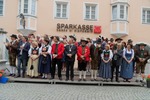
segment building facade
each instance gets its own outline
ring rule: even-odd
[[[0,0],[0,27],[7,31],[9,36],[12,32],[16,34],[21,32],[26,35],[30,33],[34,33],[39,35],[45,34],[62,36],[65,35],[70,35],[75,34],[78,40],[82,37],[86,37],[95,38],[100,35],[109,38],[114,37],[112,38],[121,37],[126,41],[131,38],[135,43],[140,42],[145,42],[150,44],[150,0]]]

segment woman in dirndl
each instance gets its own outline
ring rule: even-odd
[[[32,46],[29,51],[29,58],[27,70],[27,75],[31,77],[38,77],[38,66],[39,54],[39,50],[38,43],[36,42],[32,42]]]
[[[111,78],[111,62],[113,55],[112,50],[111,52],[110,47],[107,43],[105,47],[105,48],[102,53],[101,56],[102,61],[100,67],[99,72],[99,76],[103,78],[103,82],[104,81],[108,82],[108,79]]]
[[[130,79],[134,78],[133,77],[133,64],[134,54],[134,50],[132,49],[132,45],[130,44],[128,44],[126,49],[123,50],[123,63],[122,63],[120,76],[124,79],[124,82],[130,82]]]
[[[51,66],[51,46],[49,44],[49,39],[44,39],[43,42],[43,46],[41,46],[39,53],[40,51],[39,63],[39,67],[38,65],[39,70],[38,70],[41,75],[42,73],[42,79],[47,79],[49,72],[50,74]]]

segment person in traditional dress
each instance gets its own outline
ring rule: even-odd
[[[87,68],[87,72],[90,73],[91,67],[91,57],[89,57],[89,59],[87,63],[87,67],[85,68]],[[87,38],[88,43],[87,44],[88,47],[90,48],[92,44],[92,40],[89,38]],[[90,55],[89,54],[89,56],[90,56]]]
[[[72,36],[68,36],[70,37],[68,43],[68,45],[66,45],[64,54],[65,54],[66,69],[66,81],[70,80],[69,79],[69,70],[70,72],[70,77],[71,81],[74,81],[74,68],[75,56],[77,52],[77,48],[74,44],[73,41],[75,38],[75,37],[71,35]]]
[[[112,50],[110,50],[110,46],[107,44],[105,47],[105,51],[104,49],[101,55],[102,62],[101,63],[99,71],[99,76],[103,78],[103,82],[104,81],[108,82],[108,79],[111,78],[111,63],[113,55]]]
[[[131,44],[127,44],[127,48],[123,50],[123,62],[121,68],[121,74],[120,72],[121,77],[125,80],[122,81],[126,82],[130,82],[130,79],[134,78],[133,77],[133,64],[134,54],[134,50],[132,49],[132,45]]]
[[[113,82],[114,74],[114,70],[115,72],[115,78],[116,82],[119,82],[119,77],[118,79],[119,75],[119,71],[120,67],[122,64],[122,57],[123,53],[122,46],[121,44],[119,45],[117,45],[117,50],[113,50],[113,54],[112,65],[112,69],[111,67],[112,72],[110,73],[112,73],[111,82]]]
[[[11,42],[9,43],[5,43],[5,45],[8,51],[9,56],[10,70],[9,68],[10,72],[10,75],[8,76],[15,76],[16,74],[16,63],[17,51],[18,45],[17,36],[14,34],[13,34],[9,37],[11,37]]]
[[[49,44],[49,39],[44,39],[43,42],[43,44],[40,49],[39,52],[40,55],[39,58],[38,72],[41,74],[42,74],[42,79],[47,79],[48,77],[49,72],[50,74],[51,66],[51,46]]]
[[[78,46],[77,53],[78,58],[77,56],[78,63],[79,75],[79,80],[77,81],[81,81],[82,79],[82,71],[83,73],[83,81],[86,81],[86,69],[87,63],[89,59],[90,51],[89,47],[85,45],[89,42],[87,40],[82,38],[81,40],[81,44],[82,45]]]
[[[38,43],[36,42],[32,42],[32,48],[30,48],[29,53],[29,59],[27,69],[27,75],[31,77],[31,78],[36,77],[38,77],[38,68],[39,54],[39,50]]]
[[[90,51],[91,63],[91,81],[97,81],[97,75],[98,65],[101,63],[98,63],[102,60],[100,60],[100,56],[102,52],[101,43],[101,39],[99,39],[96,41],[96,45],[92,44],[90,47]]]
[[[149,59],[150,56],[148,50],[145,49],[146,44],[142,43],[141,43],[137,46],[139,46],[139,50],[137,50],[135,54],[136,60],[136,82],[141,81],[139,82],[143,82],[144,79],[142,77],[145,71],[145,67],[148,59]]]
[[[57,65],[58,70],[58,74],[59,80],[62,80],[62,73],[61,75],[62,67],[62,61],[64,50],[64,44],[60,42],[60,38],[58,36],[54,36],[53,38],[54,44],[52,46],[52,68],[51,79],[54,79],[55,78],[55,74],[56,66]]]

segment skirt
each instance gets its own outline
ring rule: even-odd
[[[27,75],[28,75],[32,77],[37,77],[38,75],[38,63],[39,59],[36,59],[36,60],[32,62],[31,58],[29,58],[27,69]],[[37,55],[32,55],[33,58],[37,58],[39,56]],[[31,67],[33,64],[33,69],[31,69]]]

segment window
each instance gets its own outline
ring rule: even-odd
[[[68,18],[68,3],[66,2],[56,2],[56,10],[55,17],[58,18]]]
[[[127,20],[128,12],[128,6],[126,5],[122,5],[118,4],[113,6],[112,7],[112,19],[115,20]]]
[[[98,16],[97,11],[97,4],[85,4],[85,15],[84,19],[89,20],[97,20],[98,17],[97,14]]]
[[[116,5],[112,7],[112,12],[113,16],[112,14],[113,19],[117,19],[117,5]]]
[[[4,15],[3,14],[4,1],[5,0],[0,0],[0,16]]]
[[[27,14],[28,12],[28,0],[24,0],[24,14]]]
[[[22,13],[25,15],[31,15],[35,16],[36,14],[36,4],[37,0],[19,0],[19,14]]]
[[[32,0],[31,13],[33,15],[35,15],[36,4],[36,0]]]
[[[150,24],[150,9],[143,9],[142,14],[142,23]]]

